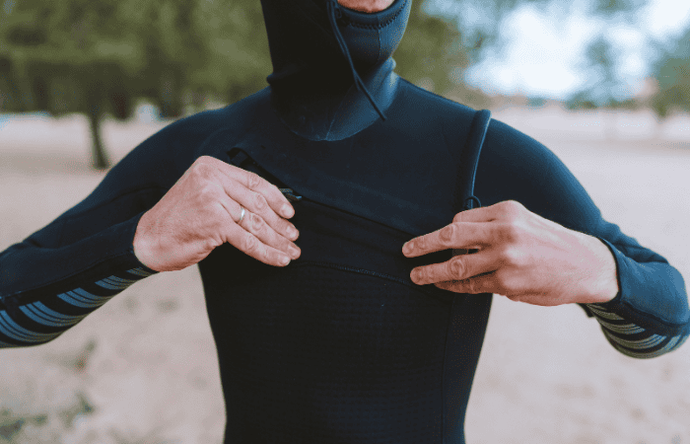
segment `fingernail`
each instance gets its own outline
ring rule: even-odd
[[[288,248],[288,250],[293,259],[296,259],[300,254],[300,250],[298,247],[291,245]]]
[[[418,270],[414,269],[411,273],[411,279],[414,283],[418,283],[420,281],[421,275],[421,274]]]
[[[290,258],[287,256],[282,255],[279,260],[280,264],[284,266],[288,265],[290,261]]]
[[[298,233],[297,229],[293,226],[289,226],[287,230],[288,236],[293,240],[295,240],[298,236],[299,233]]]
[[[413,248],[412,242],[406,242],[403,246],[403,253],[405,254],[409,254],[412,250],[412,246]]]
[[[286,204],[281,208],[281,212],[284,217],[289,218],[293,216],[294,214],[294,209],[291,205],[287,204]]]

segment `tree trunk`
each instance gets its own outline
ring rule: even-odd
[[[100,170],[107,169],[110,165],[107,154],[104,148],[101,135],[101,125],[99,107],[96,105],[91,105],[89,109],[88,115],[92,140],[92,166],[96,169]]]

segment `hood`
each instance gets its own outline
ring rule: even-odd
[[[273,67],[273,72],[267,79],[270,86],[273,106],[281,119],[293,132],[313,140],[338,140],[353,135],[385,116],[385,112],[394,97],[398,77],[393,73],[395,64],[391,57],[403,36],[411,8],[411,0],[396,0],[386,10],[370,14],[348,9],[337,4],[336,0],[261,0],[268,37]]]

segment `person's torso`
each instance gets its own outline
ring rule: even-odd
[[[429,286],[415,286],[408,277],[413,266],[447,260],[451,253],[443,252],[412,260],[402,256],[402,244],[411,238],[441,228],[453,220],[459,158],[473,114],[471,110],[427,94],[405,84],[388,112],[388,121],[375,124],[351,138],[335,142],[312,142],[289,133],[271,112],[265,92],[252,96],[259,115],[263,116],[257,130],[217,132],[204,146],[205,153],[259,174],[280,187],[289,188],[302,199],[293,203],[296,213],[291,220],[300,231],[301,257],[282,269],[257,262],[230,245],[223,245],[200,263],[208,312],[218,350],[227,412],[226,442],[239,443],[351,443],[461,443],[465,408],[488,316],[491,297],[458,295]]]

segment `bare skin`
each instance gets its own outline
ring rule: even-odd
[[[387,8],[392,4],[394,0],[338,0],[338,3],[346,8],[361,12],[369,13],[373,13],[381,11]]]
[[[618,292],[615,259],[606,245],[597,238],[569,229],[529,211],[517,201],[504,201],[488,207],[478,208],[458,213],[451,224],[437,231],[412,239],[403,246],[403,254],[409,258],[449,249],[478,249],[476,253],[456,256],[445,262],[414,268],[410,278],[418,285],[433,284],[439,288],[460,293],[492,293],[506,296],[510,299],[535,305],[550,306],[572,303],[589,303],[606,302],[614,298]]]
[[[269,265],[284,266],[300,255],[300,249],[292,242],[298,238],[298,230],[287,220],[294,215],[294,209],[278,188],[257,175],[208,156],[202,156],[191,166],[157,204],[144,214],[138,224],[134,239],[134,252],[141,263],[156,271],[168,271],[184,269],[201,261],[217,247],[225,243],[229,243],[250,256]],[[242,222],[238,224],[243,206],[245,213]]]

